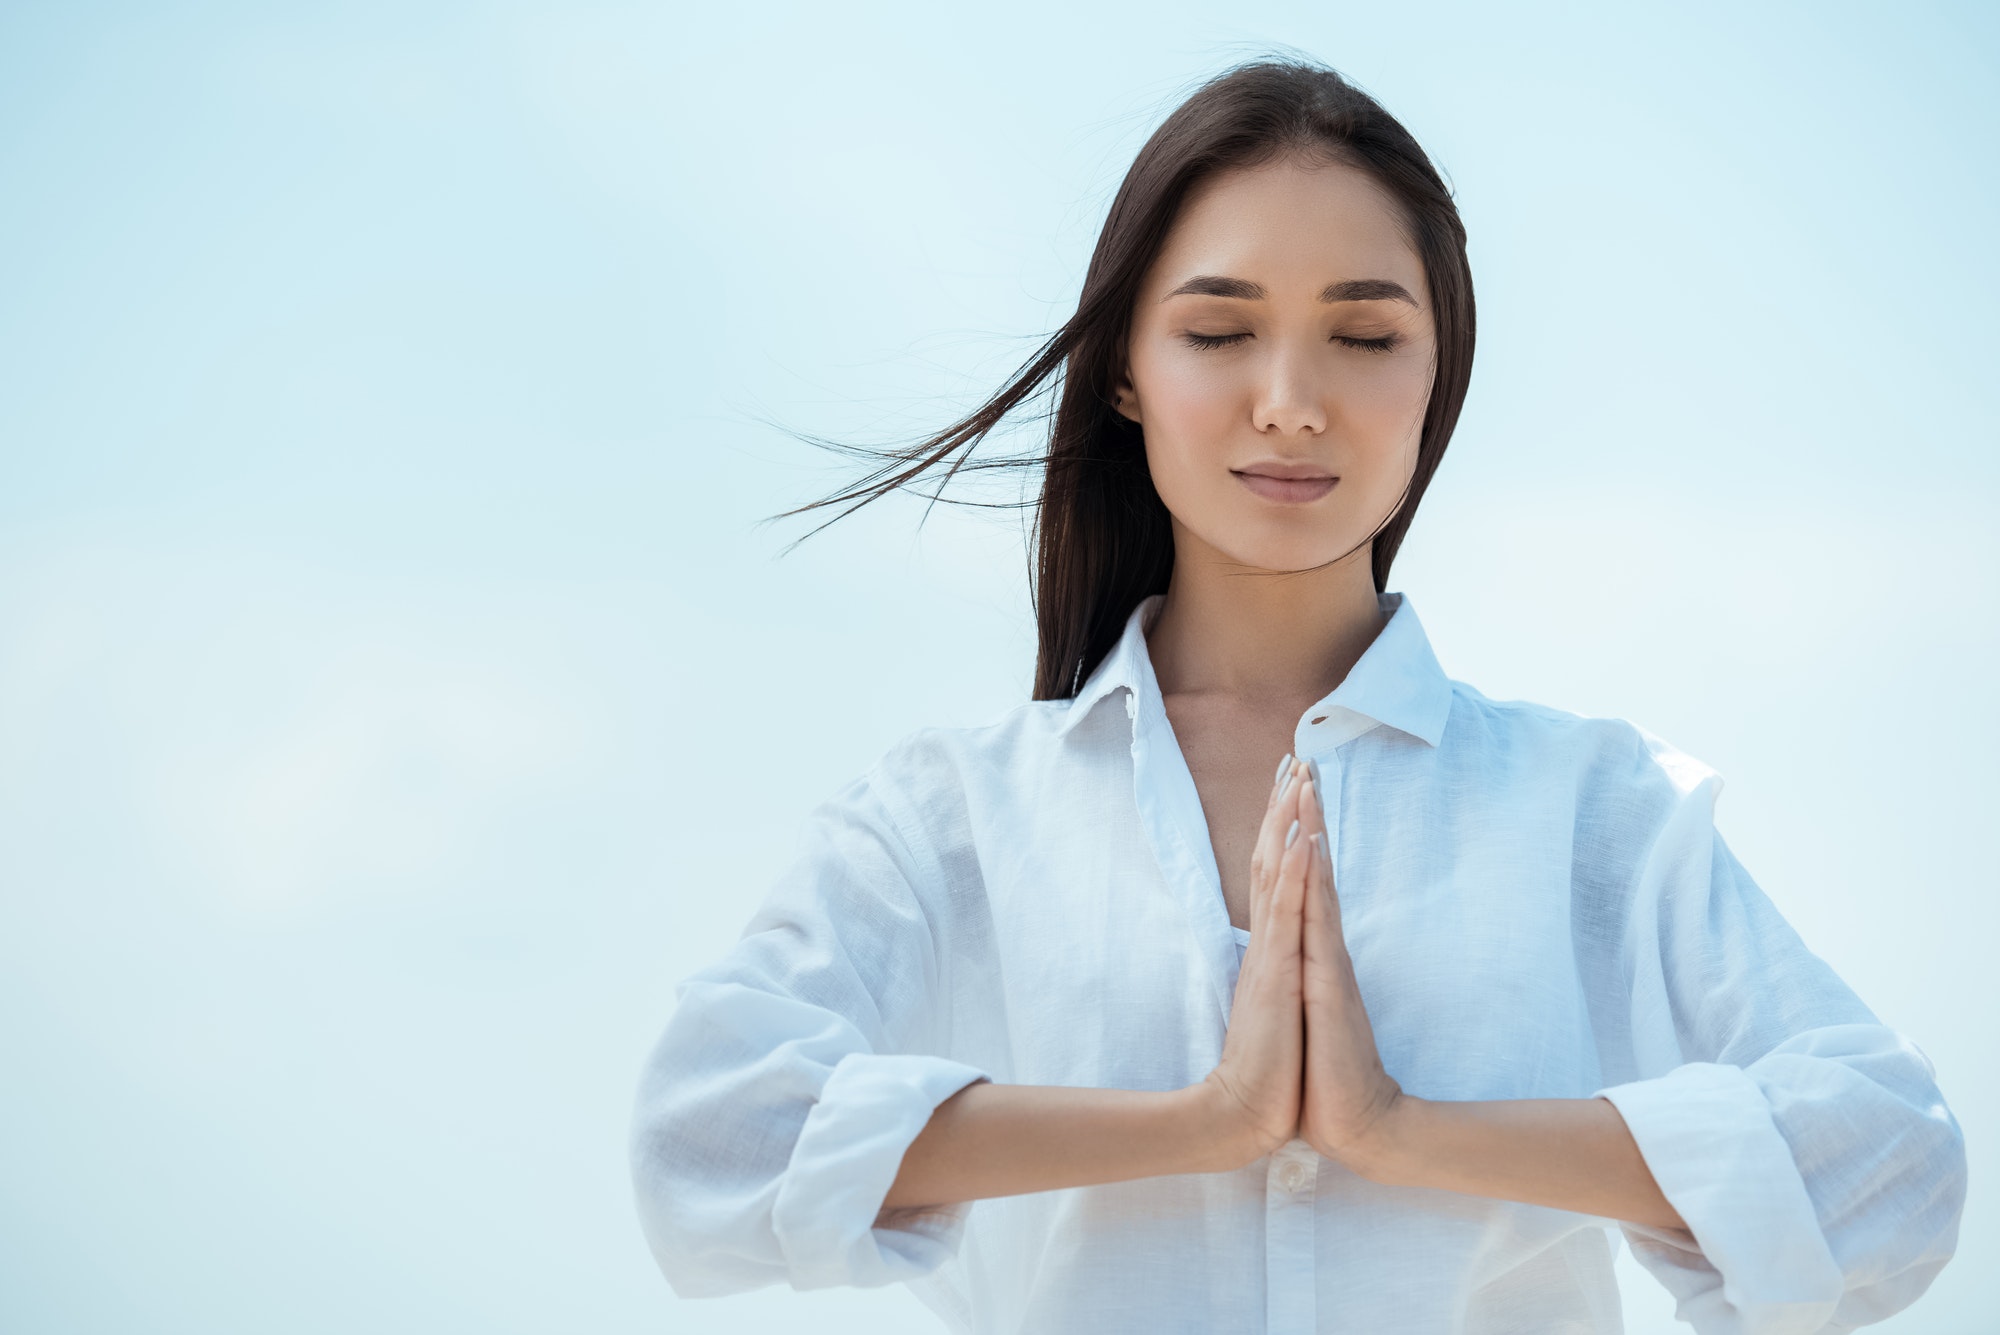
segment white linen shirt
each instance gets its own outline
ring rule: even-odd
[[[881,1209],[905,1151],[939,1103],[972,1081],[1170,1091],[1201,1081],[1219,1060],[1246,933],[1230,926],[1199,796],[1167,717],[1144,638],[1163,596],[1147,597],[1074,699],[1025,702],[983,727],[918,729],[811,813],[797,856],[723,959],[690,975],[639,1080],[629,1149],[640,1223],[660,1270],[680,1297],[719,1296],[784,1281],[796,1289],[905,1283],[958,1333],[1347,1332],[1488,1335],[1621,1330],[1612,1228],[1702,1334],[1836,1331],[1882,1319],[1915,1301],[1954,1252],[1967,1177],[1961,1131],[1920,1048],[1879,1020],[1781,917],[1714,828],[1718,773],[1632,723],[1488,697],[1443,673],[1407,596],[1380,594],[1385,626],[1338,687],[1299,716],[1294,750],[1318,761],[1345,936],[1384,1066],[1408,1093],[1434,1100],[1609,1097],[1687,1230],[1656,1228],[1505,1200],[1367,1181],[1296,1139],[1238,1171],[1164,1176],[923,1208]]]

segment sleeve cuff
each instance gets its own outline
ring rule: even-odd
[[[1681,1300],[1677,1315],[1702,1331],[1808,1332],[1822,1329],[1844,1292],[1844,1277],[1829,1249],[1790,1147],[1778,1130],[1762,1090],[1741,1067],[1693,1061],[1657,1077],[1596,1090],[1618,1108],[1663,1193],[1689,1226],[1686,1230],[1622,1224],[1637,1256]]]
[[[975,1067],[943,1058],[922,1055],[849,1052],[838,1061],[809,1112],[777,1190],[772,1216],[774,1230],[796,1290],[844,1285],[870,1287],[911,1279],[936,1269],[957,1250],[971,1202],[942,1207],[881,1208],[906,1153],[938,1105],[968,1085],[991,1078]]]

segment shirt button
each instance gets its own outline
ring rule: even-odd
[[[1308,1177],[1307,1169],[1300,1163],[1294,1162],[1286,1165],[1280,1175],[1281,1184],[1289,1191],[1296,1193],[1302,1188]]]

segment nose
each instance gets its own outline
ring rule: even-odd
[[[1271,361],[1254,408],[1254,425],[1259,432],[1271,432],[1288,436],[1303,432],[1318,435],[1327,429],[1327,417],[1323,392],[1307,359],[1281,350]]]

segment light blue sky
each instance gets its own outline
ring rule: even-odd
[[[1471,238],[1481,340],[1465,417],[1394,569],[1450,673],[1489,693],[1634,719],[1723,772],[1722,831],[1809,944],[1929,1055],[1969,1139],[1974,1178],[1959,1258],[1892,1331],[1972,1333],[1999,1307],[2000,1078],[1992,1059],[1996,709],[1990,678],[2000,644],[2000,443],[1993,392],[1999,25],[1990,6],[1049,5],[685,8],[561,3],[316,5],[9,5],[0,19],[0,929],[0,1325],[12,1332],[631,1331],[932,1330],[902,1290],[674,1300],[637,1233],[623,1156],[631,1086],[681,977],[726,949],[787,859],[805,811],[916,726],[982,722],[1028,695],[1034,646],[1019,514],[883,503],[778,556],[813,521],[757,522],[853,475],[757,419],[876,440],[948,421],[1068,313],[1102,210],[1138,143],[1188,86],[1232,60],[1288,44],[1336,65],[1404,120],[1453,183]],[[1633,1331],[1669,1329],[1665,1292],[1621,1257]]]

